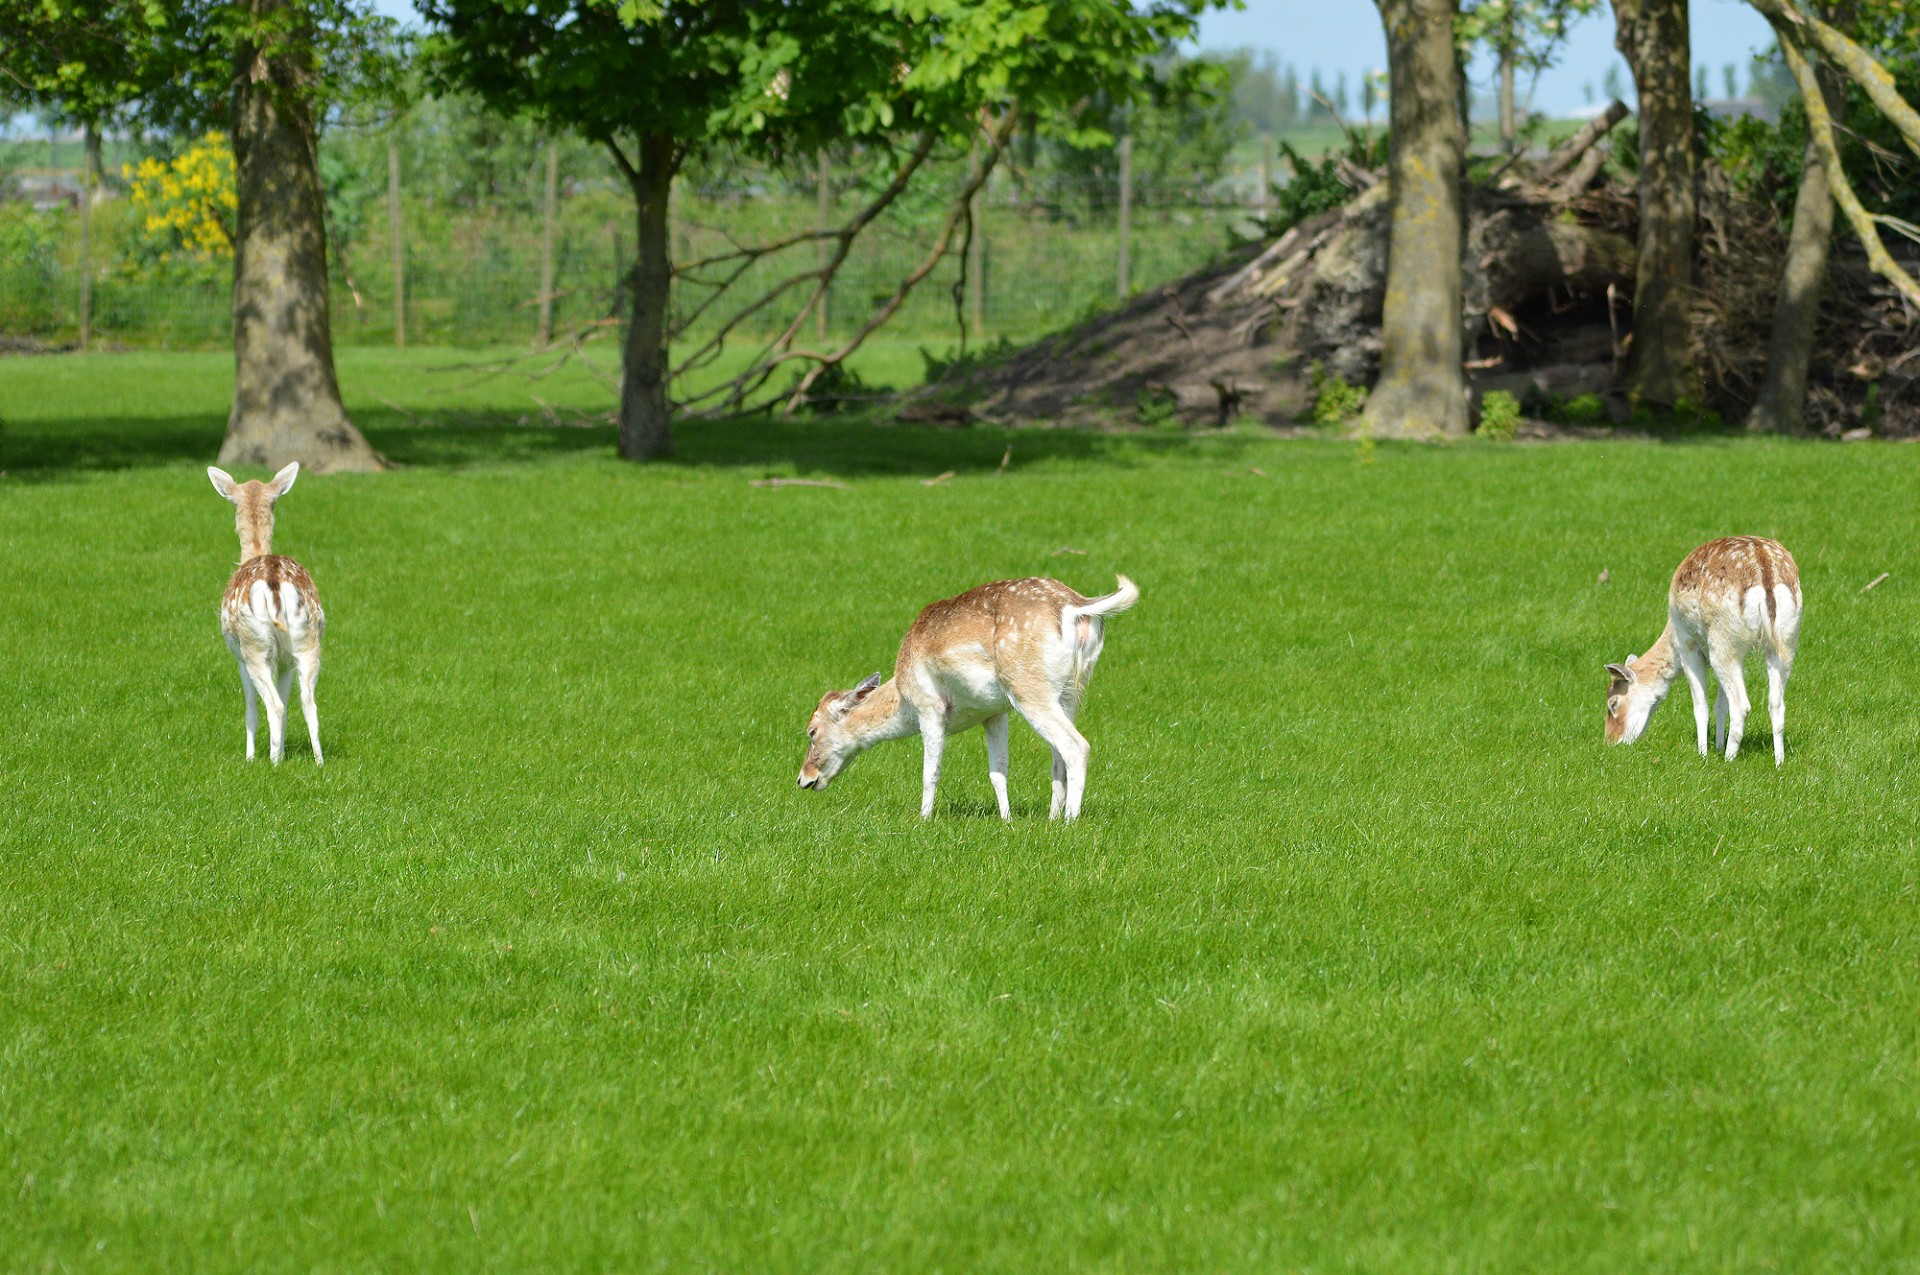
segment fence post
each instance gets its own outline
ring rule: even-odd
[[[81,352],[87,351],[90,343],[90,226],[94,187],[92,166],[83,154],[80,198],[79,202],[80,220],[78,324],[78,345]]]
[[[390,138],[388,144],[388,205],[391,245],[391,259],[394,317],[394,336],[396,348],[404,348],[406,344],[405,319],[404,243],[403,239],[399,156],[396,143]]]
[[[817,221],[819,229],[824,231],[831,228],[832,208],[830,159],[826,147],[818,150],[817,195]],[[829,333],[830,287],[822,291],[815,315],[816,337],[824,343]],[[832,249],[828,240],[823,239],[818,242],[816,252],[817,267],[824,273],[830,261]]]
[[[553,300],[555,261],[555,241],[557,210],[557,178],[558,156],[557,141],[548,143],[544,195],[544,219],[541,261],[538,340],[542,346],[550,345],[553,337]]]
[[[971,276],[968,283],[969,326],[976,339],[984,340],[987,278],[986,189],[984,182],[975,194],[969,212],[971,223],[971,249],[967,265]]]
[[[1257,202],[1261,219],[1265,222],[1272,214],[1273,140],[1271,134],[1264,134],[1263,139],[1262,154],[1260,170],[1260,183]]]
[[[1122,137],[1119,142],[1118,240],[1117,259],[1117,300],[1124,302],[1130,294],[1130,233],[1132,190],[1132,140],[1130,134]]]

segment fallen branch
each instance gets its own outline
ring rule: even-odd
[[[849,485],[840,481],[794,478],[774,477],[748,481],[750,486],[762,488],[807,487],[846,489]]]
[[[1599,141],[1630,113],[1624,103],[1614,99],[1602,113],[1591,120],[1552,151],[1538,172],[1539,181],[1549,181],[1570,169]]]
[[[929,488],[943,484],[956,476],[957,471],[948,470],[932,478],[922,480],[921,485]]]
[[[1890,577],[1890,572],[1883,572],[1863,587],[1859,592],[1864,593],[1873,589],[1878,585]]]

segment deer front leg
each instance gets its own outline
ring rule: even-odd
[[[990,778],[995,794],[1001,819],[1009,822],[1011,817],[1008,791],[1009,715],[1003,712],[986,719],[983,724],[987,745]]]
[[[942,758],[946,737],[944,721],[929,714],[922,717],[923,757],[923,795],[921,813],[923,819],[930,819],[933,814]]]

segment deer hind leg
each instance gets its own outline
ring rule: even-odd
[[[1008,792],[1009,718],[1006,712],[986,718],[983,724],[988,753],[989,775],[996,797],[1000,818],[1004,821],[1011,821],[1010,804]]]
[[[1070,716],[1058,702],[1048,702],[1020,706],[1023,715],[1054,751],[1055,798],[1050,818],[1060,813],[1068,820],[1077,819],[1083,800],[1090,746],[1076,728]]]
[[[245,755],[249,762],[255,757],[259,709],[258,698],[254,683],[243,658],[236,651],[235,658],[243,688],[245,707],[246,746]]]
[[[1741,663],[1739,657],[1723,652],[1717,654],[1713,662],[1713,670],[1728,711],[1728,727],[1726,736],[1725,755],[1730,761],[1737,756],[1743,739],[1746,720],[1750,709]]]
[[[278,692],[270,655],[255,648],[247,652],[242,658],[253,688],[266,709],[269,729],[269,756],[273,764],[278,765],[283,757],[286,702]]]
[[[1784,735],[1785,715],[1784,691],[1791,672],[1791,657],[1784,658],[1770,651],[1767,656],[1769,682],[1769,709],[1772,728],[1776,766],[1783,765],[1785,749]]]
[[[316,765],[324,764],[315,696],[315,688],[320,668],[320,653],[317,645],[296,652],[296,669],[298,676],[303,717],[307,725],[313,757]]]

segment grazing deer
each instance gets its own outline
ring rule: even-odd
[[[1742,663],[1755,648],[1764,651],[1769,673],[1769,701],[1776,765],[1784,763],[1784,691],[1795,660],[1802,610],[1802,598],[1796,561],[1784,546],[1773,540],[1747,535],[1714,540],[1696,549],[1682,561],[1671,582],[1667,628],[1646,654],[1605,666],[1611,677],[1607,703],[1606,737],[1610,743],[1633,743],[1644,732],[1652,714],[1666,696],[1677,673],[1684,672],[1691,690],[1700,754],[1709,755],[1706,673],[1710,665],[1718,685],[1714,704],[1715,742],[1731,760],[1739,752],[1749,708]]]
[[[239,483],[221,469],[209,466],[208,474],[216,491],[234,504],[242,559],[228,584],[222,603],[221,626],[225,639],[239,666],[246,705],[246,758],[254,759],[259,702],[264,701],[268,716],[271,762],[282,761],[287,703],[294,676],[298,676],[303,711],[316,764],[323,763],[314,691],[320,667],[325,618],[310,574],[293,559],[270,553],[275,502],[293,487],[299,468],[297,461],[285,467],[270,480]]]
[[[1017,710],[1053,749],[1051,818],[1077,819],[1081,809],[1090,747],[1073,723],[1103,644],[1103,617],[1129,608],[1139,597],[1137,586],[1121,575],[1115,593],[1091,600],[1053,579],[1035,578],[989,583],[925,608],[905,635],[897,658],[894,677],[883,683],[878,672],[849,691],[827,693],[819,702],[808,725],[809,746],[798,779],[800,787],[821,792],[860,752],[877,743],[919,732],[924,746],[922,818],[932,817],[946,737],[982,725],[986,734],[990,776],[1002,820],[1011,819],[1007,786],[1009,710]]]

